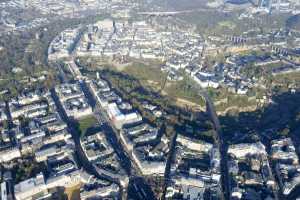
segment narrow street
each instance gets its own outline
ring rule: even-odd
[[[138,175],[138,171],[131,160],[128,152],[124,148],[120,140],[119,134],[117,132],[119,131],[114,129],[105,113],[105,112],[97,102],[90,89],[86,82],[82,80],[81,85],[86,97],[93,108],[95,118],[96,117],[101,128],[105,133],[109,142],[111,143],[121,161],[121,165],[125,170],[130,178],[129,183],[127,195],[125,195],[126,191],[126,188],[123,189],[123,195],[122,199],[129,198],[127,199],[148,200],[146,199],[152,200],[156,199],[153,193],[151,188],[144,179],[144,178]],[[130,187],[135,185],[138,187]]]
[[[58,112],[62,119],[66,122],[68,126],[68,130],[69,130],[71,134],[75,144],[75,150],[76,156],[78,160],[77,161],[78,165],[91,174],[98,178],[103,179],[107,179],[106,178],[100,175],[95,168],[91,162],[89,162],[84,153],[82,147],[80,143],[80,133],[74,128],[76,124],[76,122],[69,118],[65,112],[54,89],[52,89],[51,92],[52,97],[58,110]],[[56,66],[59,70],[60,73],[61,83],[67,83],[66,75],[65,74],[61,68],[61,67],[58,63]],[[127,197],[127,191],[123,189],[122,190],[119,198],[122,199],[126,199]],[[121,162],[125,164],[125,160]],[[98,124],[102,125],[102,122]]]
[[[220,122],[216,113],[215,108],[211,99],[207,93],[206,91],[201,91],[200,94],[205,98],[206,104],[206,111],[209,115],[214,125],[215,132],[216,134],[215,136],[216,142],[220,151],[221,157],[221,165],[222,183],[222,187],[224,195],[224,199],[229,199],[230,197],[229,188],[230,183],[228,174],[227,155],[227,149],[228,147],[224,141],[221,127]]]
[[[162,198],[162,200],[165,200],[165,196],[167,187],[170,180],[170,177],[171,165],[174,159],[174,156],[176,144],[176,139],[178,134],[176,133],[174,133],[172,138],[171,140],[170,149],[167,161],[166,168],[164,176],[164,188]]]
[[[75,145],[76,155],[78,159],[78,161],[79,167],[83,167],[86,171],[96,176],[97,177],[99,177],[91,163],[89,162],[84,153],[80,144],[80,136],[78,132],[74,127],[74,122],[70,119],[69,119],[64,110],[60,102],[59,103],[59,99],[54,90],[53,88],[51,91],[52,98],[53,98],[59,114],[63,121],[67,123],[69,132],[71,133],[73,141],[74,141]]]

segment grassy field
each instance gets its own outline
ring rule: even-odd
[[[195,83],[186,76],[182,81],[173,82],[167,81],[165,86],[163,89],[162,94],[166,95],[176,100],[176,104],[180,106],[187,105],[191,107],[196,107],[195,105],[202,106],[206,105],[205,104],[202,98],[194,88],[192,87]],[[149,87],[155,91],[160,91],[162,88],[167,75],[166,73],[161,71],[159,67],[156,65],[134,64],[125,68],[123,72],[133,76],[139,80],[144,87]]]
[[[192,87],[195,83],[187,77],[186,77],[181,81],[173,82],[169,84],[167,84],[164,90],[165,93],[170,96],[176,99],[183,99],[190,102],[197,104],[201,106],[205,106],[205,103],[203,99],[199,93],[195,88],[192,88]]]
[[[81,137],[85,135],[86,131],[90,128],[96,125],[97,123],[97,119],[93,116],[88,116],[88,117],[81,119],[78,121],[78,127],[81,134]]]
[[[294,73],[289,73],[278,75],[274,77],[274,82],[277,83],[282,84],[287,82],[289,84],[300,84],[300,72],[292,72]]]
[[[165,81],[167,74],[161,71],[158,67],[140,66],[133,66],[129,67],[127,72],[128,73],[139,79],[143,85],[149,86],[156,91],[163,89],[162,93],[163,94],[168,96],[176,100],[176,104],[181,107],[184,106],[193,107],[196,109],[205,107],[205,103],[203,99],[196,89],[192,87],[195,83],[192,80],[185,76],[183,80],[174,82],[172,81],[166,81],[165,87],[163,88],[163,82]]]
[[[223,28],[228,28],[233,30],[236,26],[233,22],[229,21],[221,21],[217,24],[220,26],[225,27]]]
[[[136,63],[126,67],[124,70],[124,72],[129,74],[139,79],[142,83],[147,84],[149,84],[149,80],[150,80],[154,83],[161,84],[163,81],[166,75],[166,74],[162,72],[158,66],[151,66],[140,63]]]

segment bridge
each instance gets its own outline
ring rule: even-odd
[[[191,12],[201,11],[205,11],[205,9],[202,9],[201,8],[197,9],[186,10],[178,11],[160,11],[144,12],[138,12],[139,15],[156,16],[172,16],[180,14],[193,13]]]

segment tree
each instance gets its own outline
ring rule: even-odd
[[[283,129],[280,133],[281,136],[288,137],[290,133],[290,129],[287,127]]]

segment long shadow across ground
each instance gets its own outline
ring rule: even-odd
[[[228,115],[219,117],[223,132],[223,138],[226,145],[261,141],[266,146],[268,152],[270,149],[270,144],[271,140],[287,137],[291,137],[295,146],[299,157],[300,153],[300,148],[296,148],[300,145],[300,91],[293,93],[287,92],[276,95],[272,98],[273,102],[267,106],[264,107],[253,112],[243,112],[236,115]],[[287,199],[295,199],[300,196],[300,187],[297,187]]]

